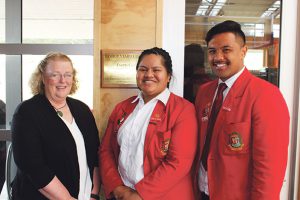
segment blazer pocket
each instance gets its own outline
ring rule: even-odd
[[[223,135],[224,149],[224,153],[226,154],[233,155],[244,154],[248,154],[249,152],[250,138],[250,132],[251,127],[249,122],[241,122],[239,123],[233,123],[225,125]]]
[[[162,158],[166,156],[168,152],[169,147],[171,140],[171,131],[165,131],[163,132],[159,131],[157,137],[158,135],[158,143],[156,152],[156,156],[160,158]]]

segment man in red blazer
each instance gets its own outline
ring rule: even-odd
[[[289,113],[284,99],[277,87],[265,81],[250,74],[244,65],[243,61],[247,51],[245,36],[239,24],[233,21],[224,21],[210,29],[206,37],[208,48],[208,60],[213,71],[219,78],[203,85],[199,89],[195,104],[197,113],[200,137],[199,142],[200,146],[198,160],[195,171],[195,188],[199,195],[198,199],[223,200],[278,200],[285,173],[288,153],[289,129]],[[217,88],[220,83],[225,83],[227,87],[223,93],[223,102],[212,128],[210,141],[206,141],[208,123],[210,123],[212,106],[217,95]],[[208,142],[208,154],[206,160],[203,153],[205,142]]]

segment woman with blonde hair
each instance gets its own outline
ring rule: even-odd
[[[18,169],[16,177],[13,182],[13,199],[18,200],[39,200],[46,199],[67,200],[71,199],[88,200],[92,200],[99,199],[99,185],[97,149],[99,145],[98,133],[95,121],[92,113],[87,105],[80,101],[67,96],[75,93],[78,87],[77,84],[76,73],[71,60],[67,55],[60,53],[49,53],[40,63],[32,76],[30,84],[34,96],[30,99],[23,102],[18,106],[13,117],[12,126],[12,141],[14,158]]]

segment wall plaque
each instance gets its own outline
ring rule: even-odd
[[[105,88],[109,88],[113,87],[118,88],[136,88],[136,65],[141,51],[137,50],[101,50],[101,87]]]

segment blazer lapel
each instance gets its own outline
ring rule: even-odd
[[[247,86],[250,80],[252,75],[250,73],[246,68],[243,73],[240,76],[235,82],[227,95],[227,96],[220,111],[220,115],[223,115],[223,113],[231,112],[232,109],[235,104],[235,102],[237,99],[242,97]]]
[[[218,79],[216,79],[209,87],[206,91],[205,95],[202,96],[205,98],[204,103],[203,109],[201,115],[201,126],[198,128],[202,129],[199,131],[206,134],[200,134],[200,145],[201,153],[202,155],[202,151],[205,141],[205,139],[207,131],[207,127],[209,119],[211,114],[211,110],[213,102],[215,91],[218,85]]]

